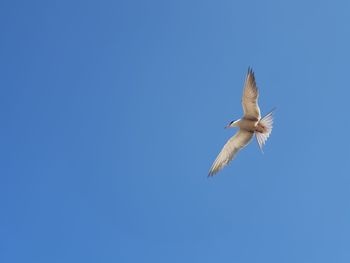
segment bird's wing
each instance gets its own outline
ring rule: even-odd
[[[209,172],[209,176],[213,176],[214,175],[224,167],[232,160],[239,150],[246,146],[249,142],[253,136],[253,133],[248,131],[243,130],[239,130],[234,136],[230,138],[224,146],[214,162]]]
[[[244,113],[244,118],[248,119],[259,120],[261,116],[260,115],[260,110],[258,104],[258,98],[259,94],[254,75],[254,73],[250,67],[248,71],[243,91],[242,101],[242,105]]]

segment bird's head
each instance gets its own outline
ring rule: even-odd
[[[238,127],[238,123],[240,120],[239,118],[238,120],[234,120],[229,123],[225,128],[227,128]]]

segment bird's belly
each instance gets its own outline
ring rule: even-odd
[[[255,132],[256,128],[258,122],[257,121],[249,120],[242,120],[240,124],[239,125],[240,128],[244,130],[250,131],[251,132]]]
[[[265,133],[267,131],[265,126],[263,125],[259,122],[256,126],[256,131],[260,133]]]

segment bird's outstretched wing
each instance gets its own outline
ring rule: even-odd
[[[254,75],[254,73],[250,67],[248,71],[244,86],[242,100],[242,105],[244,113],[244,118],[258,121],[261,117],[260,113],[260,109],[258,105],[258,98],[259,94]]]
[[[208,176],[212,176],[214,175],[224,167],[232,160],[239,150],[246,146],[249,142],[253,136],[253,133],[248,131],[243,130],[239,130],[234,136],[230,138],[224,146],[214,162],[209,172]]]

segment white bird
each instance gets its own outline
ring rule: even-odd
[[[242,104],[244,114],[243,118],[231,122],[224,128],[240,127],[239,131],[232,137],[228,141],[224,146],[212,165],[208,176],[213,176],[227,165],[235,156],[239,151],[249,143],[255,133],[255,135],[261,151],[263,146],[270,135],[273,127],[273,110],[261,119],[260,110],[258,103],[258,98],[259,94],[255,79],[253,70],[248,67],[248,71],[243,89]]]

